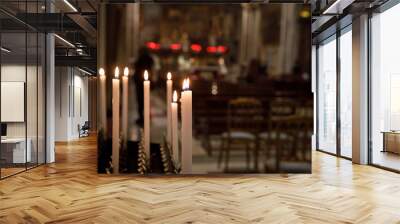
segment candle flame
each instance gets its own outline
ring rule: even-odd
[[[176,103],[178,98],[176,89],[173,93],[173,102],[175,102]]]
[[[188,78],[186,78],[185,80],[184,78],[183,85],[183,90],[188,90],[189,88],[189,82],[190,82]]]
[[[148,71],[146,69],[144,72],[144,79],[147,81],[149,77]]]
[[[118,78],[119,76],[119,70],[118,65],[115,69],[115,78]]]
[[[104,76],[105,74],[105,70],[102,68],[99,69],[99,74],[100,76]]]
[[[172,79],[172,75],[171,72],[168,72],[167,75],[167,79],[170,80]]]
[[[126,67],[124,69],[124,76],[128,77],[129,73],[129,69],[130,68]]]

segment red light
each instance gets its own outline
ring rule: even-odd
[[[145,45],[150,49],[153,50],[159,50],[160,48],[160,44],[159,44],[155,42],[149,42]]]
[[[177,43],[172,44],[170,45],[170,49],[176,51],[176,50],[180,50],[181,48],[181,44]]]
[[[191,50],[197,53],[201,51],[202,49],[201,45],[197,44],[192,44],[191,46]]]
[[[227,51],[227,47],[223,46],[218,46],[217,48],[217,52],[220,53],[225,53]]]
[[[216,53],[217,51],[217,47],[213,46],[209,46],[208,48],[207,46],[207,52],[210,53]]]

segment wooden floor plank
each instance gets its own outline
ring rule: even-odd
[[[40,167],[0,181],[0,223],[400,223],[400,175],[368,166],[354,165],[351,162],[318,152],[313,152],[313,174],[210,177],[201,176],[195,177],[145,177],[100,175],[96,173],[96,138],[91,137],[64,144],[56,144],[56,163]]]

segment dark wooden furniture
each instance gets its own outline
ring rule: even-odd
[[[258,150],[259,146],[258,141],[258,134],[261,128],[261,123],[263,119],[262,112],[262,105],[260,101],[254,98],[239,98],[229,101],[227,118],[227,131],[221,134],[222,143],[217,164],[220,166],[223,157],[225,157],[225,171],[228,173],[230,156],[230,151],[235,149],[239,150],[246,149],[246,170],[250,172],[250,150],[254,150],[254,170],[258,170]],[[240,145],[236,149],[235,145]]]
[[[380,133],[384,134],[383,135],[383,148],[382,152],[389,152],[393,153],[400,154],[400,131],[384,131]]]

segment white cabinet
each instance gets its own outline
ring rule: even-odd
[[[16,164],[20,163],[31,162],[32,158],[32,155],[31,151],[32,143],[31,139],[27,138],[26,143],[24,138],[9,138],[5,139],[1,140],[2,147],[12,148],[12,163],[16,163]],[[26,151],[25,150],[25,144],[27,144]]]

